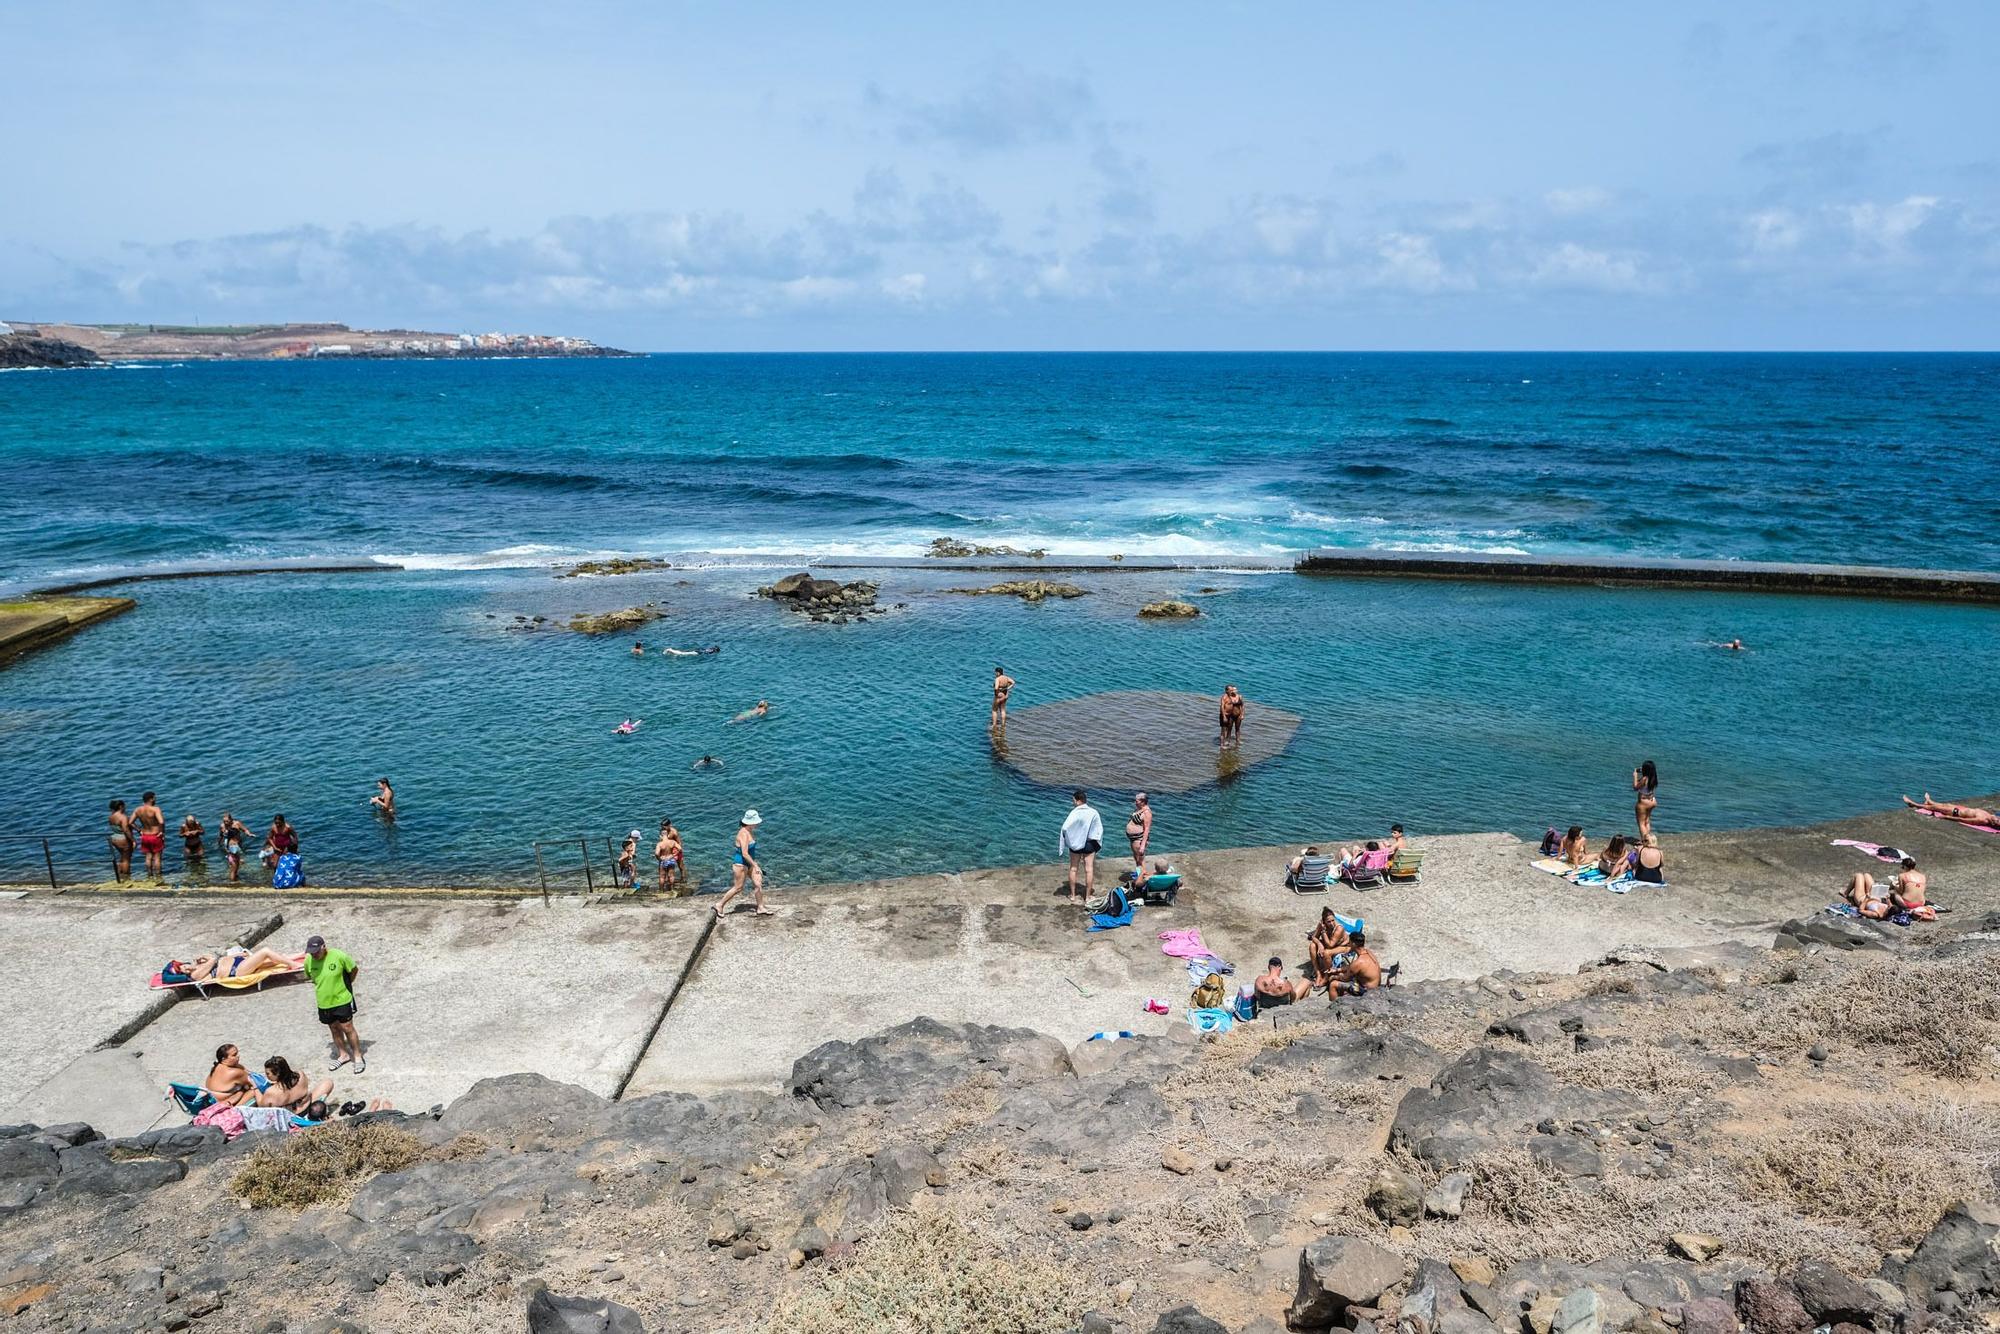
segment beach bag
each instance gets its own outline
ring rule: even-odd
[[[1228,998],[1227,988],[1220,974],[1209,973],[1197,986],[1191,994],[1189,1005],[1195,1009],[1217,1009],[1224,1006]]]
[[[161,968],[160,979],[162,984],[167,986],[187,984],[193,980],[180,961],[170,960]]]
[[[282,889],[299,887],[303,882],[302,859],[298,853],[285,853],[278,858],[273,875],[272,887]]]
[[[1561,849],[1561,838],[1554,827],[1549,827],[1545,833],[1540,845],[1539,851],[1541,856],[1546,857],[1556,855]]]
[[[1257,1003],[1254,985],[1245,985],[1239,989],[1235,999],[1233,1012],[1236,1019],[1240,1021],[1251,1021],[1257,1017]]]

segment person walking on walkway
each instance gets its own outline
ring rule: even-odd
[[[328,1068],[335,1069],[351,1061],[356,1074],[366,1073],[366,1063],[354,1024],[356,1005],[352,987],[359,970],[356,961],[343,951],[329,949],[323,937],[316,934],[308,937],[303,971],[314,987],[319,1021],[327,1027],[335,1052]]]
[[[775,910],[768,908],[764,900],[764,874],[756,853],[756,832],[763,819],[754,808],[744,813],[735,836],[731,886],[712,909],[719,921],[727,915],[731,901],[742,893],[747,879],[751,887],[754,906],[753,916],[765,917],[775,915]]]
[[[1060,850],[1068,856],[1068,901],[1079,902],[1076,883],[1079,866],[1084,871],[1086,900],[1094,895],[1094,860],[1101,847],[1103,828],[1100,813],[1088,804],[1086,792],[1080,788],[1073,791],[1073,806],[1062,827],[1060,837]]]

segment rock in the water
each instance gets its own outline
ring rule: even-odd
[[[1030,603],[1039,603],[1050,598],[1066,600],[1086,596],[1088,591],[1073,584],[1040,580],[1017,580],[998,583],[982,588],[948,588],[943,593],[973,596],[1013,596]]]
[[[621,557],[605,560],[591,560],[560,568],[555,577],[561,579],[608,576],[670,569],[670,564],[663,560],[651,557]]]
[[[1392,1165],[1385,1165],[1377,1172],[1366,1193],[1365,1204],[1379,1217],[1391,1224],[1414,1226],[1421,1221],[1423,1213],[1423,1197],[1421,1184],[1414,1176]]]
[[[98,354],[80,345],[60,338],[23,334],[0,335],[0,369],[59,369],[87,367],[102,364]]]
[[[622,632],[644,625],[663,616],[665,612],[654,603],[602,613],[579,613],[572,615],[566,625],[569,630],[586,635],[597,636]]]
[[[1202,1314],[1195,1306],[1187,1305],[1162,1313],[1152,1327],[1151,1334],[1230,1334],[1224,1325]]]
[[[956,539],[942,537],[933,539],[925,553],[926,557],[937,558],[998,557],[1013,557],[1033,559],[1040,559],[1046,556],[1046,550],[1040,548],[1024,550],[1005,545],[985,545],[969,543]]]
[[[1175,600],[1162,600],[1144,605],[1138,612],[1138,617],[1152,619],[1184,619],[1197,617],[1201,614],[1199,608],[1187,602]]]
[[[1717,1238],[1706,1234],[1678,1233],[1670,1236],[1670,1250],[1682,1257],[1695,1263],[1704,1263],[1715,1258],[1722,1251],[1722,1242]]]
[[[1987,1201],[1967,1201],[1954,1206],[1943,1215],[1906,1261],[1884,1260],[1882,1277],[1903,1287],[1913,1299],[1933,1310],[1940,1309],[1939,1297],[1951,1294],[1968,1301],[2000,1296],[2000,1205]]]
[[[554,1295],[545,1289],[535,1293],[528,1304],[527,1318],[530,1334],[644,1334],[644,1325],[636,1311],[620,1304],[601,1299],[589,1299]]]
[[[834,580],[817,579],[804,571],[783,578],[756,590],[757,596],[778,601],[813,619],[843,623],[852,619],[862,619],[876,608],[877,584],[869,581],[855,581],[844,585]]]
[[[1350,1306],[1370,1306],[1384,1291],[1403,1279],[1404,1260],[1394,1252],[1357,1237],[1327,1236],[1305,1247],[1301,1252],[1298,1290],[1288,1313],[1288,1322],[1295,1330],[1329,1329]]]

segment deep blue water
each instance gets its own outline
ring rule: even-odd
[[[0,376],[0,581],[207,559],[380,555],[436,566],[535,564],[565,553],[735,551],[914,553],[940,533],[1071,553],[1277,554],[1323,545],[1490,551],[1589,551],[2000,569],[2000,357],[1984,355],[1211,355],[684,356],[593,362],[234,364]]]
[[[171,819],[231,809],[259,830],[282,809],[304,830],[309,876],[318,881],[516,882],[533,876],[535,838],[681,823],[702,880],[723,876],[728,836],[745,805],[767,815],[761,846],[780,885],[1047,858],[1066,799],[998,765],[983,726],[992,663],[1021,679],[1016,707],[1116,688],[1215,692],[1224,680],[1306,719],[1290,753],[1232,782],[1161,800],[1156,846],[1174,849],[1372,832],[1397,819],[1424,833],[1583,822],[1597,834],[1631,827],[1627,773],[1642,757],[1661,765],[1663,830],[1810,820],[1892,804],[1898,791],[1987,792],[1999,787],[2000,611],[1811,598],[1316,579],[1210,571],[1094,575],[1090,598],[1038,607],[944,596],[938,570],[882,571],[883,597],[909,606],[872,625],[810,625],[748,594],[774,572],[749,557],[621,580],[555,581],[546,563],[580,551],[911,551],[940,533],[1068,550],[1260,555],[1324,544],[1595,550],[2000,569],[2000,359],[1988,357],[1237,356],[687,357],[630,362],[227,366],[0,376],[0,582],[210,560],[343,555],[422,556],[410,570],[136,585],[141,610],[0,670],[0,836],[57,832],[66,875],[99,872],[104,801],[158,789]],[[507,631],[515,614],[558,616],[653,598],[671,607],[649,643],[725,646],[713,659],[631,658],[628,642]],[[1207,613],[1191,625],[1140,623],[1140,601],[1191,596]],[[396,780],[404,818],[386,831],[364,805],[377,773]],[[0,879],[32,871],[40,845],[0,843]],[[761,724],[724,724],[760,696],[778,706]],[[645,729],[621,741],[608,728],[635,714]],[[721,772],[687,768],[703,752],[725,757]],[[1100,797],[1114,829],[1128,793]]]

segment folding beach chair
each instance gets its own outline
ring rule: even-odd
[[[1425,855],[1422,851],[1406,848],[1398,853],[1386,869],[1387,878],[1394,884],[1420,884],[1422,863]]]
[[[1296,873],[1287,872],[1287,886],[1298,894],[1327,892],[1329,875],[1334,865],[1334,859],[1323,855],[1304,856]]]
[[[168,1082],[166,1099],[176,1104],[180,1111],[191,1117],[211,1106],[215,1100],[212,1094],[198,1086],[175,1082]]]
[[[1384,861],[1374,864],[1370,862],[1377,854],[1364,854],[1359,861],[1351,862],[1339,871],[1338,879],[1358,890],[1377,888],[1386,883],[1388,862]]]

